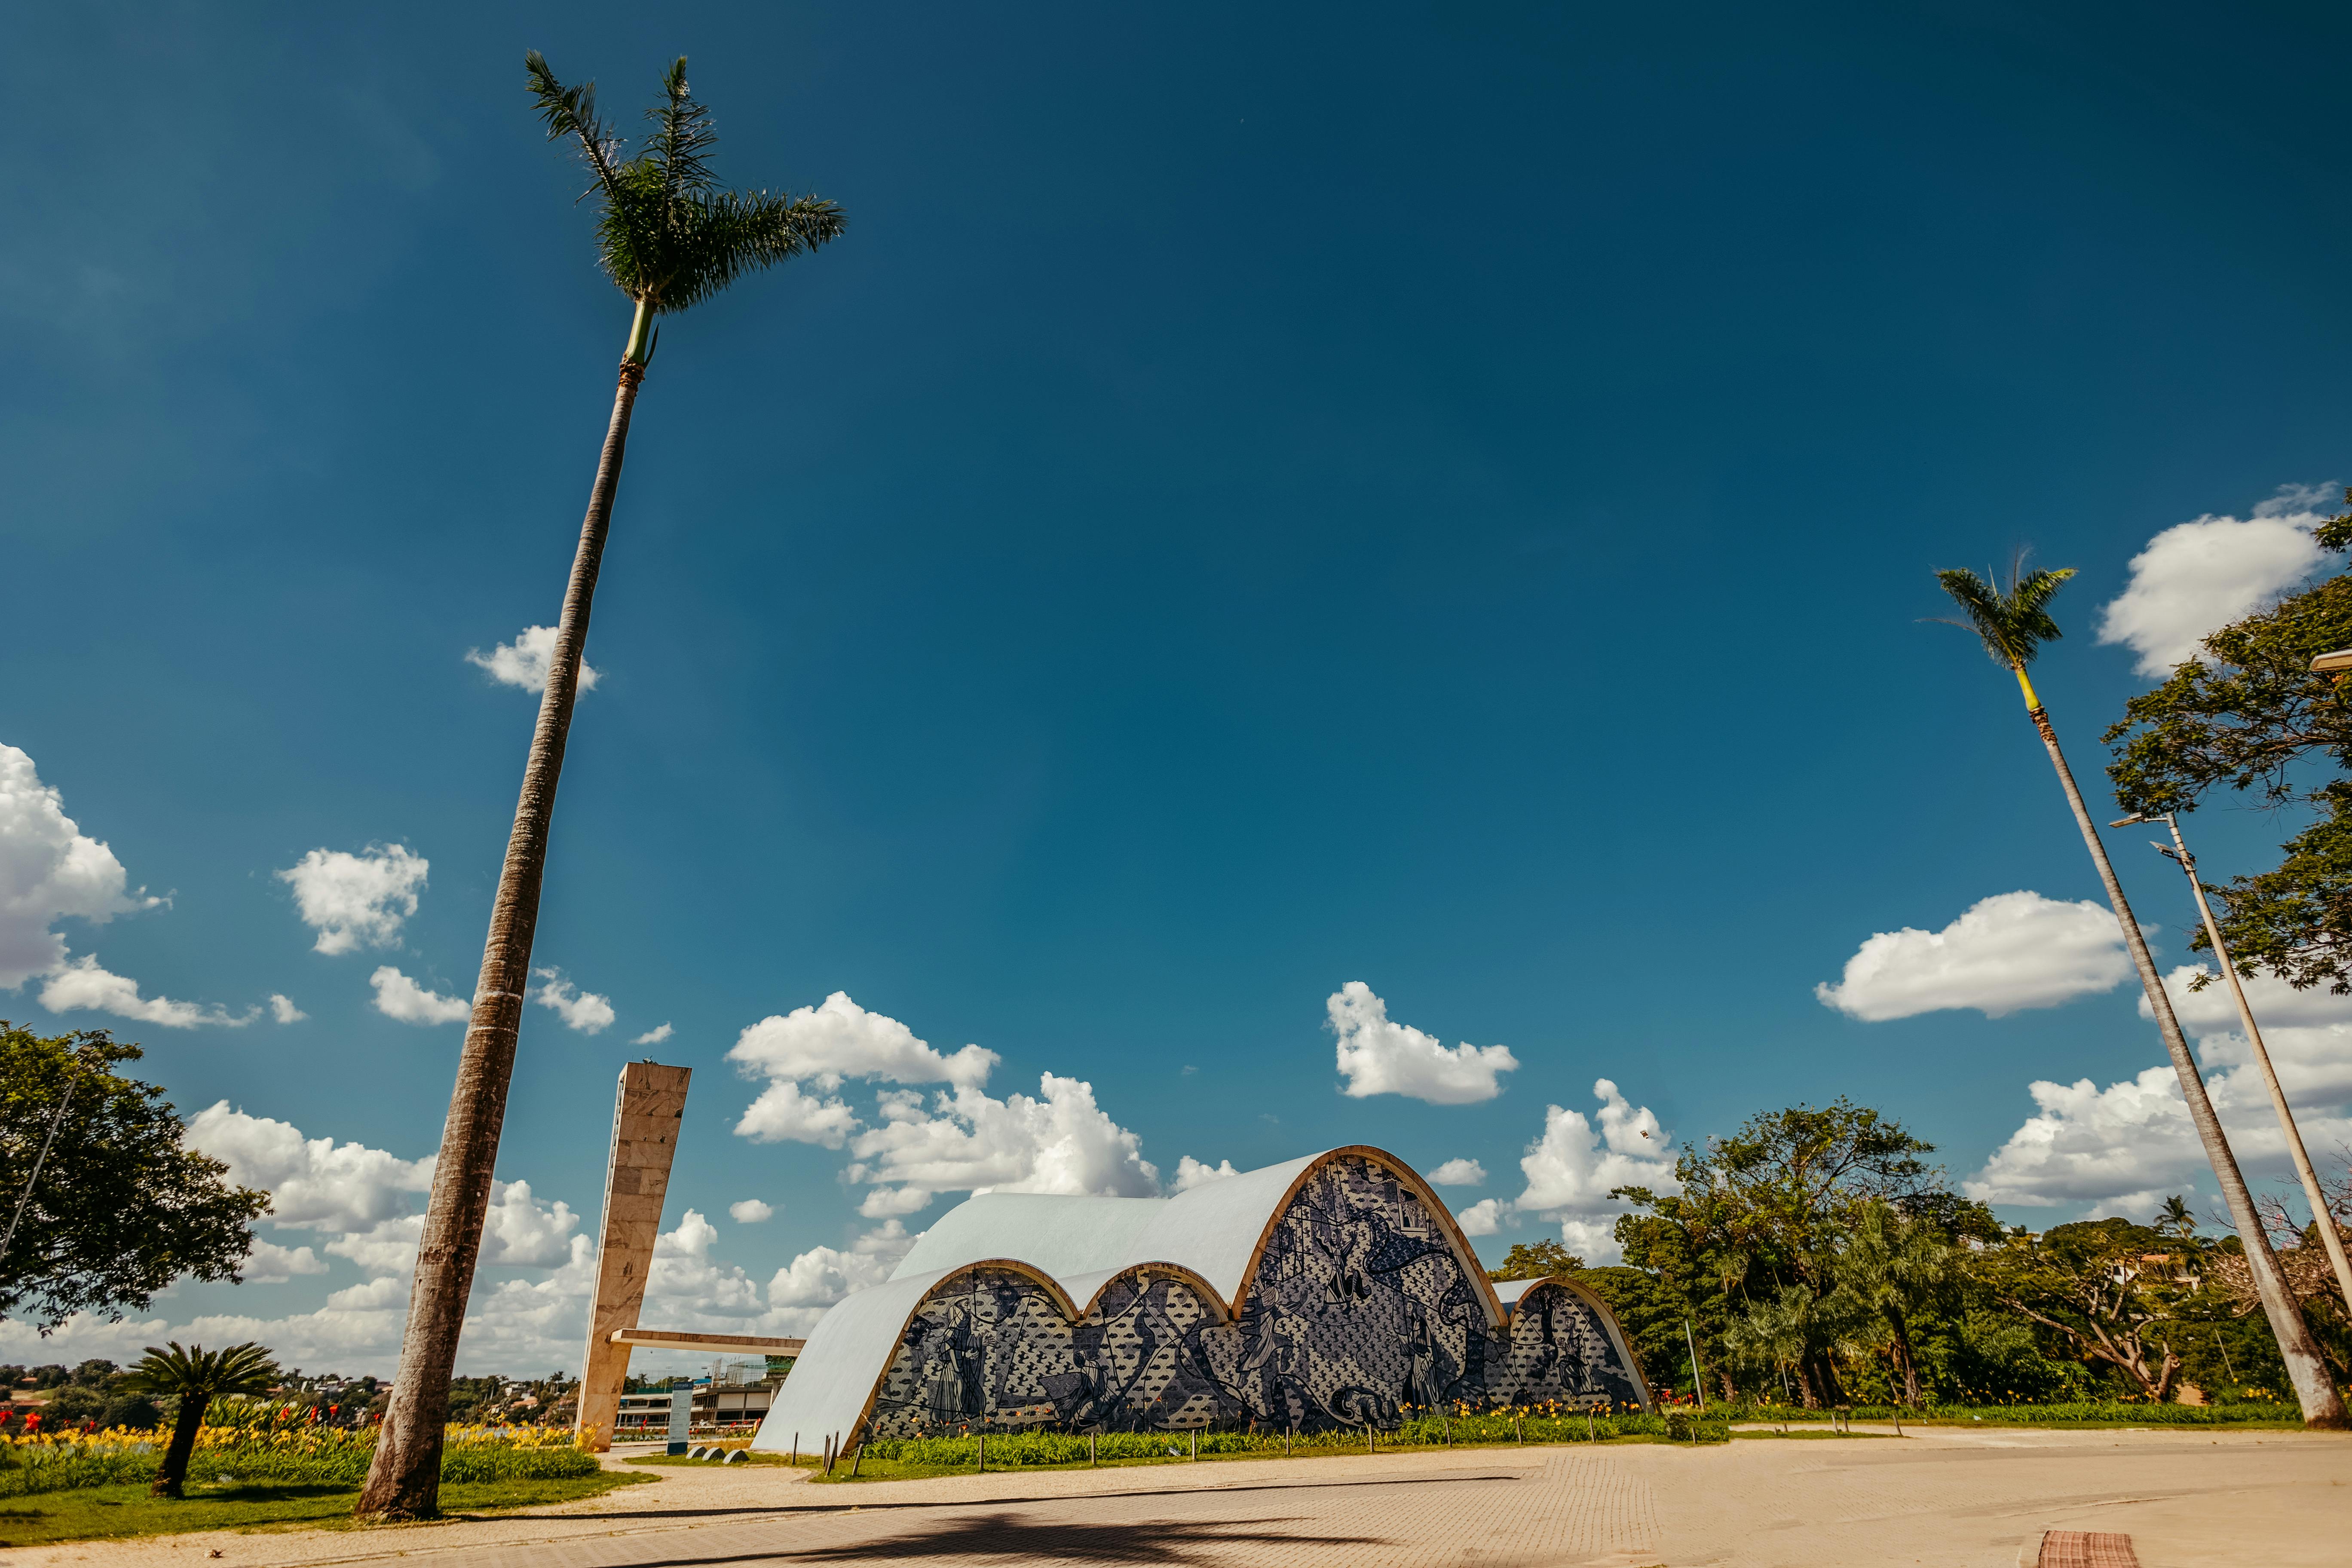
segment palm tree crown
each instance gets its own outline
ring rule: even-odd
[[[528,82],[551,140],[576,138],[593,180],[586,193],[600,199],[597,236],[602,265],[619,289],[651,313],[681,311],[724,289],[746,270],[769,267],[839,237],[845,222],[839,207],[830,200],[719,189],[705,161],[717,138],[707,109],[691,97],[682,56],[663,74],[664,101],[646,112],[656,128],[636,157],[625,157],[625,143],[598,114],[593,82],[566,89],[553,75],[543,55],[535,49],[526,55]]]
[[[2022,554],[2011,565],[2005,588],[1966,569],[1944,569],[1936,573],[1939,584],[1963,611],[1966,620],[1947,622],[1976,632],[1994,662],[2019,672],[2034,659],[2042,642],[2060,639],[2063,634],[2047,611],[2048,603],[2075,573],[2074,568],[2025,572]]]
[[[168,1351],[151,1346],[131,1370],[125,1386],[134,1392],[175,1396],[202,1405],[223,1395],[266,1392],[278,1376],[278,1369],[263,1347],[250,1342],[211,1352],[199,1346],[184,1351],[177,1342],[169,1342]]]

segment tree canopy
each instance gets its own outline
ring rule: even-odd
[[[34,1320],[45,1332],[76,1312],[97,1312],[111,1320],[148,1307],[153,1294],[183,1276],[235,1282],[252,1240],[251,1223],[269,1207],[267,1194],[226,1184],[226,1165],[183,1144],[183,1123],[161,1089],[114,1070],[143,1054],[100,1029],[45,1037],[0,1021],[0,1226],[14,1211],[69,1085],[72,1096],[5,1258],[0,1258],[0,1317]]]
[[[1487,1272],[1489,1279],[1496,1282],[1541,1279],[1575,1272],[1585,1268],[1584,1258],[1569,1251],[1561,1242],[1547,1239],[1532,1243],[1513,1243],[1501,1267]]]
[[[2182,662],[2161,687],[2135,698],[2105,738],[2116,753],[2108,773],[2126,811],[2151,813],[2192,811],[2218,789],[2251,795],[2270,807],[2307,807],[2318,819],[2283,845],[2279,867],[2208,889],[2218,902],[2217,918],[2242,973],[2265,969],[2301,988],[2326,983],[2337,994],[2352,992],[2352,687],[2308,668],[2315,655],[2352,646],[2352,576],[2339,575],[2206,637],[2201,657]],[[2352,510],[2320,530],[2320,542],[2338,549],[2352,542]],[[2201,928],[2192,933],[2191,947],[2210,950]]]

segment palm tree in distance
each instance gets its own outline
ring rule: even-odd
[[[2347,1413],[2311,1332],[2291,1296],[2153,960],[2065,759],[2051,721],[2026,672],[2042,643],[2063,636],[2046,605],[2074,573],[2072,569],[2026,571],[2021,552],[2001,588],[1963,568],[1938,571],[1937,580],[1967,618],[1951,622],[1977,634],[1992,660],[2013,672],[2105,890],[2177,1073],[2189,1111],[2219,1183],[2308,1427],[2344,1429]]]
[[[683,57],[663,73],[663,100],[647,113],[655,129],[635,158],[597,111],[593,83],[567,89],[536,49],[526,55],[527,85],[551,139],[576,141],[597,206],[596,239],[603,268],[635,306],[614,404],[572,566],[496,900],[423,1231],[396,1383],[356,1513],[369,1517],[417,1518],[436,1513],[450,1375],[478,1254],[526,992],[550,827],[596,584],[635,401],[656,342],[656,317],[680,312],[721,291],[743,274],[806,252],[843,233],[844,214],[829,200],[720,190],[705,163],[715,138],[708,110],[690,96]]]
[[[176,1342],[168,1342],[168,1350],[151,1346],[130,1370],[124,1387],[131,1392],[175,1397],[178,1403],[173,1433],[150,1490],[153,1497],[183,1498],[185,1475],[206,1409],[213,1399],[230,1395],[268,1392],[280,1373],[265,1349],[250,1342],[207,1352],[200,1345],[185,1350]]]

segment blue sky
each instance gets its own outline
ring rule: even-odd
[[[2200,517],[2217,564],[2146,586],[2147,637],[2195,632],[2200,579],[2283,591],[2316,500],[2275,495],[2348,479],[2343,17],[2318,7],[1693,7],[1643,16],[1523,7],[1200,5],[1147,16],[1078,5],[266,8],[186,5],[17,11],[0,63],[17,121],[0,295],[19,368],[0,392],[0,540],[14,634],[0,645],[0,738],[162,907],[38,925],[153,997],[264,1014],[247,1026],[173,1028],[0,991],[0,1013],[47,1027],[115,1026],[188,1113],[227,1100],[251,1171],[263,1120],[412,1163],[436,1144],[460,1032],[383,1016],[368,977],[386,963],[443,995],[469,990],[534,703],[467,660],[554,618],[628,313],[594,266],[574,167],[534,129],[519,62],[534,45],[629,121],[675,53],[719,118],[721,175],[840,200],[847,237],[668,324],[638,409],[562,795],[537,957],[616,1014],[594,1034],[530,1008],[500,1173],[530,1185],[508,1281],[538,1294],[466,1359],[512,1370],[575,1339],[558,1263],[597,1205],[614,1073],[641,1054],[697,1068],[674,1202],[710,1222],[679,1242],[676,1310],[782,1323],[823,1303],[762,1283],[815,1250],[887,1252],[854,1151],[730,1132],[761,1088],[725,1059],[745,1027],[842,993],[943,1051],[984,1047],[997,1101],[1069,1078],[1171,1183],[1181,1155],[1247,1167],[1344,1142],[1483,1164],[1497,1225],[1486,1247],[1608,1223],[1606,1205],[1511,1209],[1549,1104],[1595,1119],[1604,1077],[1676,1147],[1769,1107],[1846,1094],[1902,1118],[1970,1177],[2035,1113],[2031,1081],[2128,1083],[2162,1053],[2080,919],[2033,908],[2085,966],[2064,1005],[1860,1020],[1815,998],[1874,933],[1941,930],[1993,895],[2098,896],[2012,686],[1937,615],[1932,567],[1991,563],[2020,542],[2082,572],[2037,678],[2088,782],[2140,655],[2095,634],[2157,534]],[[270,1235],[327,1271],[172,1295],[158,1319],[244,1316],[353,1368],[381,1361],[404,1268],[339,1236],[411,1200],[379,1169],[366,1196]],[[1473,1102],[1342,1093],[1326,1000],[1354,981],[1442,1045],[1507,1046],[1517,1064]],[[281,869],[393,844],[430,863],[415,912],[345,953],[320,953]],[[2116,853],[2168,962],[2183,961],[2178,876],[2126,834]],[[2251,868],[2293,824],[2216,809],[2191,824],[2210,869]],[[2294,1016],[2319,1101],[2340,1121],[2352,1037],[2325,1008]],[[2024,1173],[2003,1213],[2042,1224],[2123,1194]],[[851,1079],[840,1093],[868,1131],[889,1083]]]

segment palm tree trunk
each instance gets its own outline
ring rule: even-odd
[[[1893,1321],[1895,1355],[1902,1374],[1904,1389],[1904,1402],[1908,1407],[1919,1408],[1923,1402],[1915,1351],[1908,1335],[1906,1325],[1898,1319]]]
[[[2158,973],[2073,776],[2048,716],[2020,666],[2015,671],[2027,699],[2030,715],[2046,748],[2105,889],[2171,1058],[2191,1118],[2221,1187],[2308,1427],[2344,1430],[2347,1415],[2307,1325],[2284,1284],[2279,1267]]]
[[[207,1401],[203,1395],[184,1394],[179,1400],[173,1432],[151,1488],[151,1496],[182,1499],[185,1476],[200,1429]]]
[[[425,1222],[396,1378],[367,1479],[354,1511],[361,1516],[405,1520],[436,1514],[451,1373],[478,1256],[525,998],[549,834],[593,602],[632,413],[646,366],[634,357],[624,358],[606,437],[575,556],[494,908]],[[630,342],[633,353],[644,341],[647,310],[641,303]]]

